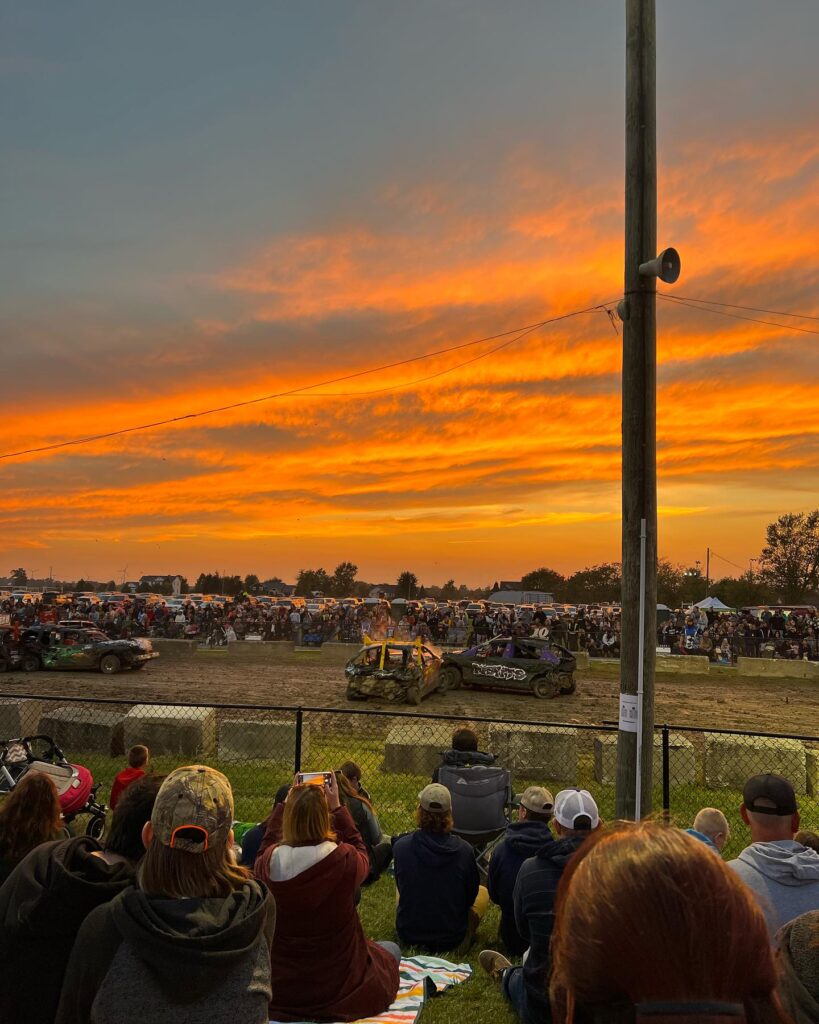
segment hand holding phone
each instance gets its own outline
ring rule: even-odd
[[[333,776],[333,772],[301,772],[296,774],[296,784],[299,785],[305,784],[310,785],[325,786]]]

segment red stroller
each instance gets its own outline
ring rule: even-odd
[[[79,814],[86,814],[90,816],[85,829],[85,834],[98,839],[104,834],[107,807],[97,802],[96,795],[99,784],[95,785],[90,771],[83,766],[70,764],[62,751],[48,735],[37,735],[0,741],[0,795],[11,791],[28,772],[38,772],[48,775],[56,785],[65,824],[70,825]]]

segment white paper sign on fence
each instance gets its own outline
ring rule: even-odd
[[[636,733],[638,726],[638,695],[620,694],[619,730],[623,731]]]

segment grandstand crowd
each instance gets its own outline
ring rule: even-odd
[[[524,1024],[687,1024],[816,1024],[819,1014],[819,836],[801,828],[794,788],[787,779],[771,774],[748,778],[733,822],[715,808],[703,808],[686,831],[661,822],[603,822],[593,794],[574,787],[556,793],[535,784],[508,802],[510,819],[495,835],[466,840],[459,832],[463,785],[501,771],[469,728],[458,728],[433,780],[419,791],[414,819],[400,836],[385,837],[360,768],[352,762],[271,788],[271,811],[263,822],[236,822],[230,781],[219,771],[203,765],[181,767],[162,777],[152,772],[148,748],[133,746],[112,790],[113,814],[104,844],[88,836],[64,836],[57,790],[48,774],[26,772],[0,806],[0,1020],[34,1024],[127,1024],[149,1020],[187,1024],[259,1024],[272,1021],[352,1021],[385,1013],[398,995],[401,955],[425,953],[458,962],[469,955],[490,900],[501,908],[497,948],[480,951],[479,962]],[[365,934],[358,911],[363,889],[379,880],[395,887],[395,927],[376,941]],[[735,859],[723,860],[723,850],[740,818],[749,829],[751,842]]]
[[[112,638],[143,636],[173,639],[195,639],[215,646],[244,639],[317,643],[329,641],[359,642],[365,637],[422,640],[433,644],[460,647],[489,640],[497,636],[528,636],[536,631],[573,651],[587,651],[592,658],[619,658],[620,646],[620,612],[617,606],[580,606],[567,608],[501,605],[489,603],[397,602],[391,607],[387,601],[303,602],[263,603],[249,594],[222,602],[196,602],[185,598],[150,601],[121,595],[91,604],[86,598],[46,605],[36,600],[26,603],[21,600],[0,602],[0,610],[20,627],[78,618],[91,622]],[[685,610],[658,613],[657,645],[673,654],[707,656],[711,662],[731,664],[740,656],[819,661],[819,617],[815,608],[785,611],[774,608],[757,611],[723,612],[692,607]]]

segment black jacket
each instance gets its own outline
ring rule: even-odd
[[[493,754],[479,751],[463,751],[451,749],[442,753],[442,763],[433,770],[432,782],[438,782],[440,769],[444,766],[461,767],[468,767],[476,765],[487,766],[493,765],[497,757]]]
[[[183,1020],[205,1024],[267,1024],[270,996],[270,949],[276,912],[272,898],[256,881],[250,881],[226,898],[168,899],[150,896],[135,886],[90,914],[80,930],[67,970],[56,1024],[89,1024],[92,1018],[96,1024],[143,1024],[147,1021]]]
[[[554,842],[548,824],[541,821],[526,820],[509,824],[503,841],[494,849],[489,863],[488,878],[488,889],[491,900],[501,908],[500,936],[508,954],[519,957],[528,947],[528,941],[523,939],[517,929],[515,920],[514,897],[515,884],[521,867],[526,860],[534,856],[543,848]]]
[[[395,840],[393,850],[395,877],[399,893],[396,927],[401,942],[418,946],[432,953],[449,951],[460,945],[466,936],[470,910],[477,896],[480,880],[472,849],[464,840],[451,834],[439,834],[418,830]]]
[[[548,979],[550,968],[550,944],[554,921],[556,896],[559,880],[567,863],[583,841],[580,837],[567,837],[547,842],[535,856],[524,862],[518,874],[514,892],[514,906],[517,929],[530,948],[523,970],[524,985],[526,994],[524,1024],[543,1024],[551,1019],[548,992]]]
[[[88,914],[101,904],[106,903],[133,884],[133,867],[122,863],[112,865],[92,853],[100,850],[99,844],[88,836],[42,844],[25,857],[0,888],[0,1021],[33,1024],[53,1024],[60,996],[65,971],[78,930]]]

